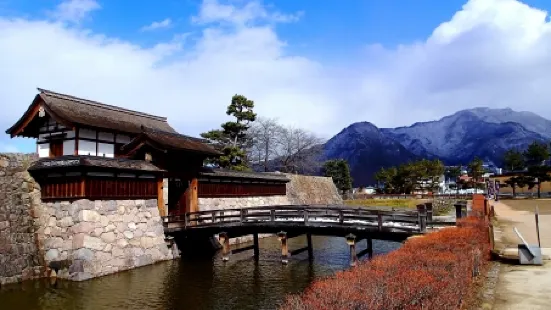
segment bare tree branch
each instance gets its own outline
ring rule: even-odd
[[[249,158],[254,165],[262,165],[264,171],[269,171],[270,161],[274,160],[276,155],[277,139],[278,135],[282,132],[283,128],[278,124],[276,119],[268,118],[258,118],[250,127],[247,134],[250,138],[250,142],[248,150]]]

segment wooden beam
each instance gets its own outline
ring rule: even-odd
[[[257,233],[253,234],[253,243],[254,249],[253,247],[254,252],[254,256],[255,260],[258,260],[259,258],[259,238]]]
[[[310,260],[313,259],[313,250],[312,235],[309,233],[306,234],[307,239],[308,255],[308,256]]]
[[[189,208],[190,212],[197,212],[199,211],[198,200],[198,180],[195,176],[190,182],[189,193],[190,206]]]
[[[287,264],[288,262],[288,256],[289,256],[287,240],[287,233],[282,231],[277,234],[277,236],[281,243],[281,260],[283,264]]]
[[[79,127],[75,128],[75,137],[74,150],[74,154],[75,156],[78,155],[79,143]]]
[[[157,203],[160,216],[166,216],[165,211],[164,204],[163,185],[163,179],[162,177],[157,179]]]

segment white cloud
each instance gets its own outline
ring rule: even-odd
[[[66,0],[61,2],[51,14],[55,19],[62,21],[67,21],[77,23],[84,19],[90,12],[100,9],[102,7],[94,0]]]
[[[169,18],[167,18],[161,21],[153,22],[150,24],[141,28],[141,31],[150,31],[154,30],[170,28],[172,25],[172,20]]]
[[[282,13],[276,13],[257,2],[250,2],[241,7],[205,0],[194,22],[203,28],[191,40],[185,34],[150,48],[55,22],[19,19],[0,19],[0,103],[3,108],[0,125],[7,128],[20,117],[35,94],[37,86],[164,116],[181,132],[194,135],[217,126],[226,119],[225,109],[232,95],[240,92],[256,102],[256,111],[261,115],[278,118],[285,123],[313,130],[324,136],[330,136],[354,121],[370,121],[379,126],[399,126],[443,116],[463,108],[479,106],[508,107],[519,110],[530,110],[550,118],[551,76],[551,29],[546,13],[513,0],[471,0],[447,22],[437,26],[427,40],[389,50],[375,44],[369,46],[362,58],[345,57],[338,65],[317,62],[304,56],[290,54],[285,40],[277,35],[274,22],[287,22],[293,19]]]
[[[199,15],[192,18],[192,21],[199,24],[218,22],[226,22],[233,25],[242,26],[260,21],[269,22],[275,22],[286,23],[298,21],[304,13],[302,11],[292,14],[286,14],[275,11],[268,11],[266,7],[259,1],[250,1],[240,8],[230,4],[222,4],[217,0],[203,0],[203,3],[200,9]]]

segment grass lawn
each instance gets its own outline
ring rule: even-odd
[[[535,212],[536,205],[538,206],[540,214],[545,215],[551,215],[551,199],[501,199],[500,201],[505,204],[516,210],[522,211],[526,211]]]
[[[421,203],[421,200],[411,199],[359,199],[355,200],[346,200],[343,202],[347,205],[352,206],[379,207],[385,207],[404,208],[408,208],[415,209],[417,204]]]

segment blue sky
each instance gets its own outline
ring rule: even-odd
[[[181,132],[194,135],[217,126],[226,119],[225,108],[233,93],[241,93],[256,101],[259,115],[277,119],[286,125],[305,128],[327,139],[352,122],[369,121],[380,127],[400,126],[436,119],[461,109],[482,106],[533,111],[551,119],[551,107],[548,103],[551,62],[547,52],[551,46],[551,29],[546,11],[551,8],[551,2],[543,0],[356,0],[342,1],[178,0],[140,1],[118,0],[0,0],[0,49],[4,50],[0,63],[0,102],[5,112],[0,117],[1,128],[8,128],[22,114],[40,87],[169,117],[169,122]],[[0,151],[34,151],[33,141],[26,139],[11,139],[0,135]]]

